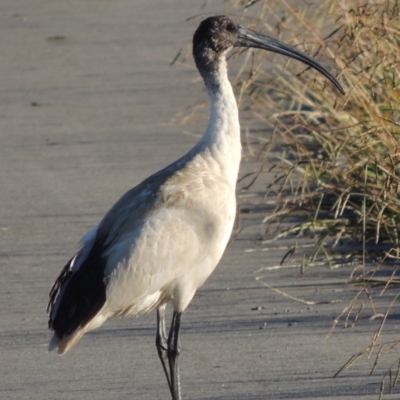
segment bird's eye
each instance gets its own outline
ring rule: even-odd
[[[230,32],[235,32],[237,29],[236,25],[232,23],[230,23],[228,24],[226,29]]]

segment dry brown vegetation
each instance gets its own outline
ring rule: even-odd
[[[279,217],[303,210],[305,217],[312,217],[312,228],[327,233],[326,242],[334,237],[330,250],[347,237],[359,243],[365,242],[360,252],[367,257],[373,252],[389,249],[388,257],[398,257],[398,234],[400,211],[400,140],[400,50],[399,4],[396,0],[366,5],[357,1],[336,1],[328,0],[310,8],[293,9],[283,1],[277,1],[280,7],[273,1],[253,1],[243,14],[253,6],[258,6],[257,19],[247,17],[257,29],[275,32],[287,42],[292,32],[299,32],[296,37],[289,39],[290,43],[317,58],[320,53],[324,55],[322,62],[328,62],[347,90],[345,99],[317,73],[299,71],[295,79],[290,65],[281,73],[263,68],[262,53],[258,62],[252,57],[247,57],[247,63],[251,64],[249,75],[240,77],[236,83],[240,88],[241,104],[273,131],[272,139],[263,155],[276,157],[279,149],[281,165],[285,165],[285,178],[277,177],[282,182],[279,189],[267,194],[278,195],[282,200]],[[265,14],[270,22],[274,9],[282,9],[282,3],[287,6],[284,15],[276,15],[276,26],[266,26],[262,21]],[[318,36],[317,32],[324,32],[324,37]]]
[[[310,7],[289,4],[285,0],[234,2],[243,21],[255,28],[274,35],[317,58],[329,66],[342,82],[347,94],[344,98],[317,73],[291,68],[300,68],[297,63],[288,62],[283,72],[264,68],[264,54],[247,54],[244,70],[235,83],[240,92],[241,107],[263,122],[272,133],[272,138],[263,148],[263,156],[280,161],[276,164],[280,167],[275,180],[268,185],[265,195],[277,197],[280,201],[275,213],[264,218],[269,223],[295,216],[297,222],[279,236],[312,233],[316,237],[314,251],[300,255],[302,265],[313,262],[317,254],[321,253],[330,263],[351,253],[355,267],[350,277],[361,284],[360,292],[335,321],[333,329],[343,316],[345,323],[363,294],[373,304],[369,291],[372,285],[381,284],[384,292],[390,285],[398,285],[397,270],[399,266],[400,184],[400,6],[398,1],[367,2],[344,0],[328,0],[315,3]],[[378,348],[372,373],[379,358],[386,352],[397,348],[400,342],[390,343],[377,343],[385,322],[399,294],[397,290],[385,314],[376,316],[383,320],[368,346],[355,355],[340,369],[339,373],[365,354],[371,355],[374,349]],[[399,378],[400,364],[399,358],[388,369],[382,380],[381,393],[390,392]],[[383,279],[376,274],[383,268],[387,273]]]

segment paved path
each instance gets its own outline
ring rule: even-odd
[[[202,12],[200,3],[174,0],[157,2],[124,0],[98,1],[2,0],[0,17],[0,272],[0,399],[43,399],[168,399],[169,395],[154,343],[156,322],[154,313],[143,317],[110,321],[102,328],[88,335],[67,356],[59,357],[46,352],[48,339],[46,307],[49,289],[66,261],[76,251],[78,238],[98,222],[111,205],[126,191],[151,173],[172,161],[191,147],[205,128],[207,120],[182,126],[171,118],[185,107],[208,99],[192,62],[171,68],[168,63],[178,50],[186,45],[197,24],[196,20],[185,22],[186,18]],[[299,277],[294,269],[264,273],[269,284],[300,298],[326,303],[311,306],[285,298],[256,281],[256,271],[265,266],[278,264],[286,250],[284,241],[267,251],[245,252],[249,248],[258,248],[255,239],[261,227],[249,227],[228,250],[216,272],[199,292],[183,318],[181,363],[184,399],[355,399],[375,399],[382,370],[370,378],[366,375],[373,362],[361,362],[336,380],[331,377],[349,356],[368,344],[374,325],[363,322],[352,331],[338,329],[329,342],[324,339],[341,305],[328,302],[336,299],[349,300],[355,290],[338,291],[348,271],[331,273],[327,268]],[[205,12],[225,11],[216,0],[206,7]],[[243,217],[242,223],[247,224],[262,216],[256,213]],[[244,162],[243,171],[251,169],[252,164]],[[393,324],[388,333],[395,333],[397,327]]]

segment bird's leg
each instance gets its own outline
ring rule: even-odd
[[[165,323],[165,311],[166,305],[157,308],[157,326],[156,345],[158,353],[168,384],[172,397],[173,393],[171,383],[171,376],[169,368],[168,357],[168,343],[166,334]]]
[[[180,379],[179,372],[178,359],[180,352],[180,344],[179,339],[180,323],[181,313],[174,312],[168,339],[168,353],[169,367],[171,375],[171,388],[172,400],[181,400],[181,396]]]

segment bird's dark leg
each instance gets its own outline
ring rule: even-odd
[[[174,396],[171,384],[171,376],[169,367],[168,356],[168,343],[166,335],[165,322],[165,305],[157,309],[157,326],[156,345],[158,353],[168,384],[172,396]]]
[[[179,372],[178,359],[180,352],[180,344],[179,339],[180,323],[181,313],[174,312],[168,339],[168,352],[169,368],[171,376],[171,387],[172,400],[181,400],[181,396],[180,379]]]

